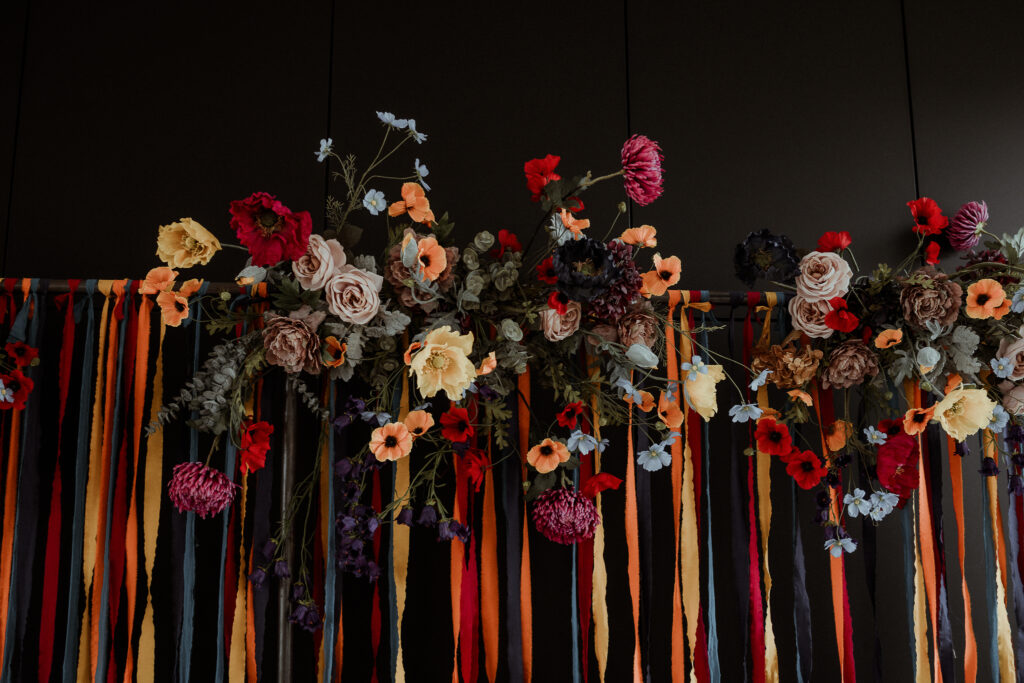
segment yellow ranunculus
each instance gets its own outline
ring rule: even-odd
[[[708,365],[706,374],[699,372],[693,380],[687,379],[684,384],[685,395],[691,407],[695,410],[707,421],[717,413],[717,403],[716,384],[726,378],[722,365]]]
[[[188,268],[198,264],[206,265],[217,251],[222,248],[219,240],[199,223],[189,218],[182,218],[177,222],[159,227],[156,255],[169,266],[173,268]]]
[[[991,421],[996,402],[990,398],[985,390],[958,388],[952,391],[941,401],[935,405],[934,415],[948,435],[961,442],[967,437],[988,426]]]
[[[425,397],[433,397],[440,390],[444,390],[450,400],[459,400],[476,377],[476,369],[468,356],[471,352],[474,338],[472,333],[462,334],[452,331],[450,327],[445,326],[433,330],[429,333],[410,362],[410,374],[415,373],[421,394]]]

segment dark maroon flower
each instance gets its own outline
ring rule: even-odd
[[[962,206],[949,224],[946,234],[952,247],[960,251],[968,251],[974,248],[980,240],[981,231],[989,220],[989,215],[987,205],[984,201],[980,202],[971,201]]]
[[[248,249],[252,257],[252,265],[259,266],[273,265],[283,260],[297,260],[306,253],[312,226],[311,216],[308,211],[294,213],[274,196],[264,192],[258,192],[245,199],[230,202],[231,225],[242,245]]]
[[[223,472],[196,462],[180,463],[174,467],[172,476],[168,484],[168,496],[179,512],[194,512],[204,519],[220,513],[230,505],[239,486],[233,483]]]
[[[663,194],[663,170],[662,165],[664,160],[659,144],[643,135],[637,134],[628,139],[624,144],[621,151],[621,158],[625,179],[625,189],[627,196],[641,206],[646,206]]]
[[[533,507],[534,522],[536,529],[551,541],[563,544],[574,544],[586,539],[592,538],[599,522],[597,510],[592,500],[578,493],[575,489],[554,488],[549,489],[538,496]]]

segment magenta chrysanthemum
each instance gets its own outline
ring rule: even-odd
[[[961,207],[945,231],[951,245],[958,251],[967,251],[974,248],[980,240],[980,232],[989,219],[987,205],[984,201],[980,202],[971,201]]]
[[[174,467],[172,476],[168,484],[168,495],[175,507],[181,512],[194,512],[204,519],[220,513],[231,504],[238,488],[223,472],[196,462],[180,463]]]
[[[599,521],[597,510],[592,500],[581,495],[574,489],[555,488],[547,490],[536,499],[533,509],[535,528],[551,541],[563,544],[573,544],[593,537]]]
[[[643,135],[637,134],[628,139],[622,147],[621,157],[625,180],[625,191],[630,198],[641,206],[647,206],[663,193],[663,173],[662,164],[664,160],[659,144]]]

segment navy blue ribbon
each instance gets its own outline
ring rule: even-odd
[[[335,514],[334,489],[335,431],[332,427],[336,409],[335,382],[328,379],[328,407],[329,413],[327,455],[330,464],[327,469],[329,481],[327,488],[327,518],[323,523],[328,524],[330,529],[327,536],[324,588],[324,609],[323,650],[324,656],[323,683],[330,683],[333,679],[335,627],[336,567],[336,533],[334,524]]]

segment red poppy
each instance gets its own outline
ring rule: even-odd
[[[498,246],[490,250],[489,255],[495,259],[500,259],[504,254],[506,249],[512,252],[522,252],[522,247],[516,234],[505,229],[500,229],[498,236]]]
[[[826,314],[824,321],[826,326],[831,329],[845,333],[851,332],[858,326],[860,322],[857,316],[847,310],[847,301],[839,296],[830,300],[829,305],[833,308],[830,312]]]
[[[465,442],[476,433],[469,420],[468,413],[465,408],[453,407],[439,418],[442,426],[442,436],[454,443],[460,443]]]
[[[553,257],[548,257],[537,266],[538,279],[542,282],[551,285],[557,284],[558,276],[553,264]]]
[[[818,241],[818,251],[824,252],[833,251],[841,251],[849,247],[852,243],[852,239],[848,231],[827,231]]]
[[[583,402],[574,402],[566,405],[564,409],[557,415],[558,424],[563,427],[574,429],[577,427],[578,421],[583,412]]]
[[[486,471],[490,464],[486,455],[481,449],[468,449],[465,454],[463,462],[465,472],[468,478],[473,485],[476,492],[479,492],[485,477]]]
[[[941,233],[948,225],[948,218],[941,214],[941,209],[934,200],[926,197],[922,197],[907,203],[915,222],[913,231],[920,234],[933,235]]]
[[[305,254],[312,228],[311,216],[308,211],[294,213],[273,196],[264,192],[258,192],[245,199],[233,201],[230,206],[231,224],[241,244],[248,249],[252,257],[252,265],[257,266],[273,265],[283,260],[297,260]]]
[[[19,368],[24,368],[29,366],[38,355],[38,349],[30,346],[20,341],[6,343],[5,350]]]
[[[786,459],[786,471],[802,489],[810,489],[818,484],[827,472],[818,455],[809,450],[800,451],[799,449],[793,449]]]
[[[528,190],[531,194],[531,200],[536,202],[541,200],[543,188],[551,181],[561,180],[561,176],[554,172],[561,157],[549,154],[542,158],[534,159],[524,163],[524,170],[526,177]]]
[[[899,496],[900,500],[898,507],[902,508],[919,484],[918,460],[919,456],[917,440],[901,430],[898,434],[889,436],[885,444],[879,446],[877,452],[877,466],[876,470],[879,481],[887,490]]]
[[[877,429],[883,433],[888,437],[892,437],[904,433],[904,421],[902,417],[897,419],[890,419],[882,420],[877,424]]]
[[[937,265],[939,262],[939,257],[940,247],[938,243],[934,241],[930,241],[925,248],[925,262],[930,265]]]
[[[15,369],[9,374],[0,375],[0,380],[13,397],[13,402],[0,401],[0,409],[14,409],[21,410],[25,408],[26,402],[34,387],[34,383],[32,379],[26,376],[19,370]]]
[[[266,455],[270,447],[270,436],[274,430],[273,426],[267,422],[263,421],[254,422],[247,420],[243,422],[240,440],[240,470],[243,475],[260,470],[265,466]]]
[[[554,310],[560,315],[565,315],[567,311],[567,307],[570,302],[569,298],[563,293],[556,290],[550,294],[547,302],[549,307]]]
[[[764,417],[758,420],[755,435],[758,450],[773,455],[784,456],[789,454],[792,449],[792,439],[789,431],[785,424],[779,423],[772,417]]]
[[[592,498],[603,491],[609,489],[618,489],[623,481],[619,478],[606,472],[601,472],[588,479],[582,486],[580,490],[583,495]]]

